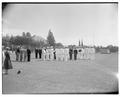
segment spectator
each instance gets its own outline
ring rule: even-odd
[[[9,49],[9,47],[6,47],[5,55],[4,66],[6,76],[8,73],[8,69],[12,69],[12,64],[10,59],[10,55],[8,51]]]

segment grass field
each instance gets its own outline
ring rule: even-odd
[[[12,56],[13,69],[11,70],[9,70],[9,74],[7,75],[3,75],[2,78],[2,90],[3,94],[20,93],[24,94],[25,93],[114,93],[118,92],[118,79],[116,76],[116,75],[118,72],[118,54],[116,53],[112,53],[114,54],[96,54],[96,59],[92,61],[93,60],[85,60],[69,61],[65,62],[61,61],[42,61],[38,59],[34,59],[34,55],[33,53],[31,62],[15,62],[15,56]],[[18,69],[19,70],[21,70],[21,74],[17,74]]]

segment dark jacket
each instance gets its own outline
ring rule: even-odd
[[[73,53],[73,49],[69,49],[69,54],[72,54]]]
[[[31,54],[31,50],[29,49],[27,49],[27,55],[30,55]]]
[[[76,49],[74,50],[74,54],[77,54],[78,53]]]

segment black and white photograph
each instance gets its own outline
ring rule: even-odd
[[[1,36],[2,38],[1,54],[2,60],[1,64],[2,69],[1,73],[2,77],[2,94],[119,94],[118,61],[118,47],[118,2],[1,2],[2,8],[2,22],[1,20],[2,32]]]

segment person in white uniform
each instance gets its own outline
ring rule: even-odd
[[[50,49],[50,59],[51,61],[54,60],[54,52],[52,46]]]
[[[91,60],[94,60],[95,58],[95,48],[91,48]]]
[[[79,47],[77,50],[78,54],[77,55],[77,59],[80,59],[81,57],[81,49]]]
[[[66,48],[64,50],[64,60],[67,61],[68,61],[69,55],[69,50],[70,49]]]
[[[59,48],[56,48],[56,59],[58,62],[59,58],[59,52],[60,52]]]
[[[45,62],[46,58],[46,49],[44,47],[42,50],[42,58]]]
[[[63,48],[60,48],[59,51],[59,57],[60,61],[63,61],[63,55],[64,57],[63,52]]]
[[[89,59],[89,48],[87,46],[86,51],[86,59]]]
[[[83,47],[81,50],[81,59],[84,59],[84,52],[85,52]]]
[[[46,51],[46,60],[49,60],[49,54],[50,56],[49,49],[50,48],[47,48]]]
[[[23,51],[23,60],[26,61],[27,61],[27,49],[24,48]]]

